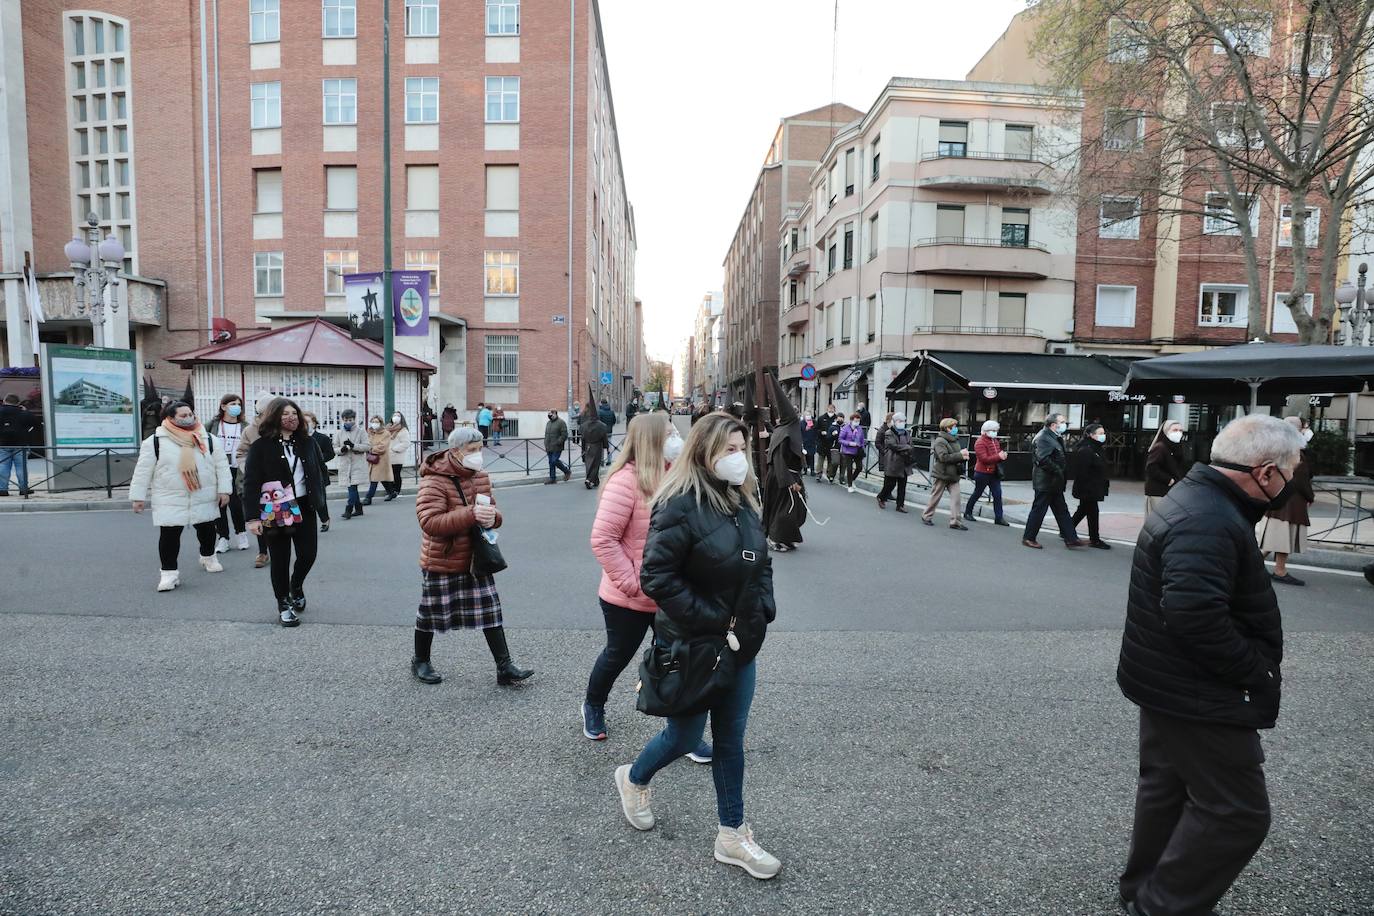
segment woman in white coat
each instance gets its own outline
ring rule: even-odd
[[[179,585],[178,558],[183,528],[188,524],[194,526],[199,546],[200,565],[207,572],[220,572],[224,570],[215,555],[216,527],[221,508],[228,504],[233,487],[229,465],[222,445],[218,446],[196,418],[192,407],[184,401],[173,401],[164,409],[162,424],[143,442],[130,485],[130,495],[133,511],[140,514],[151,501],[154,524],[159,527],[159,551],[161,575],[157,591],[169,591]]]
[[[399,497],[402,486],[402,469],[407,466],[412,466],[412,442],[407,422],[403,414],[398,410],[392,414],[391,423],[387,428],[391,436],[388,448],[389,455],[383,460],[389,460],[393,474],[391,482],[384,485],[389,492],[384,501],[389,501]]]

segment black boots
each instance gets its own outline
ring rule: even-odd
[[[307,604],[302,588],[298,587],[292,587],[289,592],[289,600],[293,607],[295,614],[299,616],[305,612]]]
[[[345,520],[351,519],[354,513],[354,508],[352,504],[346,505],[342,518]]]
[[[535,671],[518,668],[512,661],[507,645],[503,627],[493,627],[482,630],[497,667],[497,683],[503,686],[511,686],[530,678]]]
[[[411,664],[412,675],[424,684],[437,684],[442,682],[442,677],[431,667],[430,656],[434,632],[428,632],[417,629],[414,632],[414,654]]]
[[[300,625],[300,620],[295,611],[295,607],[293,601],[289,598],[283,598],[278,600],[278,620],[281,626],[286,627],[295,627]]]

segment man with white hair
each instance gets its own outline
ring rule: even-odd
[[[1178,916],[1209,913],[1261,845],[1271,822],[1258,729],[1274,727],[1279,709],[1282,630],[1279,607],[1253,529],[1265,512],[1279,507],[1293,494],[1292,475],[1305,442],[1295,428],[1277,417],[1252,414],[1229,423],[1213,442],[1210,465],[1195,464],[1146,520],[1136,547],[1117,680],[1125,696],[1140,707],[1138,783],[1131,846],[1118,889],[1128,912],[1137,916]]]

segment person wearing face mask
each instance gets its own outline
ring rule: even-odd
[[[932,491],[921,517],[922,523],[927,526],[934,526],[933,519],[942,497],[948,492],[949,504],[950,529],[964,531],[970,530],[960,521],[959,485],[968,457],[968,451],[959,445],[957,421],[953,418],[943,418],[940,424],[941,433],[932,441],[931,473]]]
[[[483,470],[482,432],[470,426],[456,428],[448,439],[448,448],[427,457],[421,465],[421,480],[416,499],[416,514],[421,533],[420,567],[422,580],[421,599],[417,613],[411,669],[414,677],[425,684],[440,684],[443,678],[431,665],[433,634],[454,629],[481,629],[496,665],[498,686],[514,686],[531,677],[534,671],[520,668],[511,659],[505,636],[502,606],[493,575],[472,575],[473,538],[483,536],[476,529],[500,529],[503,519],[495,504],[490,478]]]
[[[861,419],[858,413],[854,413],[840,430],[838,437],[840,453],[840,463],[839,476],[841,485],[845,486],[850,494],[855,492],[854,481],[862,469],[863,456],[866,446],[865,432],[861,424]]]
[[[1252,413],[1227,424],[1213,441],[1210,465],[1195,464],[1145,519],[1133,560],[1117,679],[1124,696],[1139,707],[1139,766],[1133,832],[1118,891],[1130,914],[1207,914],[1239,876],[1265,839],[1271,820],[1259,730],[1274,727],[1279,712],[1283,639],[1280,609],[1253,530],[1266,511],[1281,509],[1295,491],[1290,482],[1305,443],[1296,428],[1275,417]]]
[[[670,464],[679,458],[685,445],[665,413],[639,414],[628,423],[624,446],[616,459],[599,502],[590,540],[592,551],[602,569],[598,595],[606,631],[606,644],[593,665],[582,707],[583,735],[592,740],[606,740],[605,705],[615,681],[635,656],[646,632],[652,627],[657,605],[643,593],[640,582],[640,569],[649,528],[650,502]],[[689,754],[696,762],[711,763],[711,747],[703,741]]]
[[[825,414],[818,419],[818,436],[819,466],[816,481],[834,483],[838,467],[839,445],[839,436],[845,421],[837,412],[834,404],[829,404]]]
[[[389,463],[391,434],[384,424],[381,417],[374,415],[369,420],[367,430],[368,453],[376,458],[369,457],[365,458],[369,465],[369,488],[362,502],[363,506],[370,506],[379,484],[389,487],[394,472]]]
[[[1290,554],[1302,552],[1310,523],[1309,508],[1315,499],[1308,453],[1305,447],[1300,454],[1300,459],[1290,475],[1293,494],[1282,507],[1268,511],[1257,527],[1257,537],[1262,553],[1274,555],[1274,570],[1272,574],[1274,581],[1293,586],[1303,586],[1305,582],[1288,572],[1287,563]],[[1310,442],[1312,431],[1306,420],[1292,415],[1284,420],[1298,430],[1305,443]]]
[[[808,412],[804,412],[801,418],[801,429],[802,445],[804,454],[805,472],[808,476],[815,476],[815,465],[816,451],[818,447],[818,437],[816,419]],[[694,418],[693,423],[697,422]]]
[[[1169,491],[1174,484],[1185,476],[1188,468],[1182,443],[1184,432],[1181,422],[1170,420],[1161,425],[1148,451],[1145,469],[1145,512],[1147,516],[1153,513],[1158,503]]]
[[[224,571],[215,553],[216,523],[221,510],[230,500],[233,486],[225,451],[201,425],[190,405],[180,400],[170,402],[163,410],[163,422],[142,444],[129,487],[129,495],[134,513],[142,513],[149,502],[152,506],[153,521],[160,531],[158,548],[161,572],[157,591],[170,591],[180,584],[178,561],[182,533],[185,526],[193,525],[199,546],[200,566],[208,573]]]
[[[259,425],[268,408],[275,399],[270,393],[262,392],[256,397],[254,421],[243,430],[235,454],[237,465],[246,472],[246,462],[249,449],[258,436]],[[258,536],[257,541],[258,553],[255,562],[255,568],[263,568],[269,564],[270,559],[265,538]],[[240,477],[240,489],[236,490],[235,498],[242,500],[241,479]],[[253,517],[252,513],[248,513],[247,518]]]
[[[1110,483],[1103,451],[1106,439],[1106,431],[1102,425],[1094,423],[1087,427],[1070,463],[1070,475],[1074,480],[1072,495],[1080,501],[1071,521],[1074,527],[1086,517],[1088,524],[1089,546],[1109,551],[1112,547],[1101,539],[1100,532],[1099,505],[1108,495]]]
[[[327,487],[330,480],[328,468],[328,462],[337,458],[331,437],[320,430],[317,415],[305,411],[304,416],[308,433],[314,441],[324,470],[321,491],[318,502],[320,523],[319,529],[321,533],[326,533],[330,526],[330,517],[327,500]]]
[[[342,411],[340,415],[340,427],[333,437],[333,449],[335,453],[339,484],[347,488],[347,501],[343,516],[344,520],[364,516],[363,506],[359,488],[369,483],[371,466],[366,459],[370,445],[368,434],[357,421],[356,411],[350,408]]]
[[[1052,511],[1066,547],[1073,549],[1085,546],[1077,536],[1064,496],[1067,477],[1067,454],[1064,438],[1068,430],[1067,418],[1062,414],[1055,413],[1048,417],[1044,427],[1036,436],[1032,443],[1033,459],[1032,481],[1034,500],[1028,515],[1022,542],[1028,548],[1043,549],[1036,539],[1047,511]]]
[[[232,393],[222,396],[218,414],[207,426],[208,435],[217,437],[228,462],[233,490],[237,490],[240,471],[237,452],[244,425],[242,421],[243,401],[239,395]],[[240,500],[230,499],[227,506],[220,509],[217,531],[216,553],[223,553],[229,550],[231,533],[235,536],[235,546],[240,550],[248,550],[249,544]],[[231,531],[230,519],[234,523]]]
[[[911,434],[907,427],[907,419],[904,413],[897,412],[891,415],[891,423],[883,432],[880,439],[880,455],[884,476],[884,484],[877,497],[878,509],[885,510],[888,501],[893,498],[895,487],[896,511],[904,514],[908,511],[904,507],[908,476],[913,462],[913,449],[911,443]]]
[[[975,457],[974,490],[964,509],[963,518],[968,521],[974,521],[973,509],[986,489],[990,490],[993,498],[995,524],[999,526],[1010,526],[1003,516],[1001,463],[1007,460],[1008,454],[998,440],[1000,426],[996,420],[989,420],[982,423],[981,432],[974,446]]]
[[[305,414],[293,400],[281,397],[272,401],[259,424],[260,436],[249,449],[242,494],[251,532],[264,536],[271,559],[271,582],[277,605],[278,622],[284,627],[297,627],[307,605],[303,585],[316,560],[318,549],[318,519],[324,499],[327,470],[306,423]]]
[[[667,717],[664,730],[647,744],[634,762],[615,769],[614,781],[624,816],[635,830],[651,830],[657,822],[651,806],[650,782],[656,774],[700,744],[708,714],[714,739],[712,764],[719,824],[713,851],[715,861],[741,868],[757,879],[772,879],[782,868],[778,860],[759,845],[744,818],[744,735],[755,690],[757,657],[776,612],[771,564],[749,457],[747,426],[727,415],[714,412],[692,427],[681,456],[671,467],[651,502],[652,513],[639,576],[642,593],[656,605],[654,647],[663,651],[688,640],[727,635],[720,654],[731,653],[733,675],[709,695],[706,709]]]
[[[407,422],[403,414],[398,410],[391,415],[391,423],[386,429],[389,435],[388,453],[384,460],[389,461],[392,479],[383,483],[387,493],[384,502],[396,499],[400,494],[402,486],[402,469],[412,463],[412,442]]]
[[[562,470],[564,483],[571,479],[571,468],[562,458],[569,436],[568,424],[560,418],[557,409],[550,409],[548,415],[544,435],[544,446],[548,462],[549,477],[545,484],[557,484],[556,472]]]

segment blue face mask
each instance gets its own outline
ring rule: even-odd
[[[226,411],[227,415],[233,417],[237,417],[241,415],[242,411],[241,405],[237,404],[231,404]]]
[[[954,436],[958,435],[959,430],[957,426],[949,428],[950,435]]]
[[[344,430],[352,430],[355,424],[350,421],[345,421],[342,425]]]

